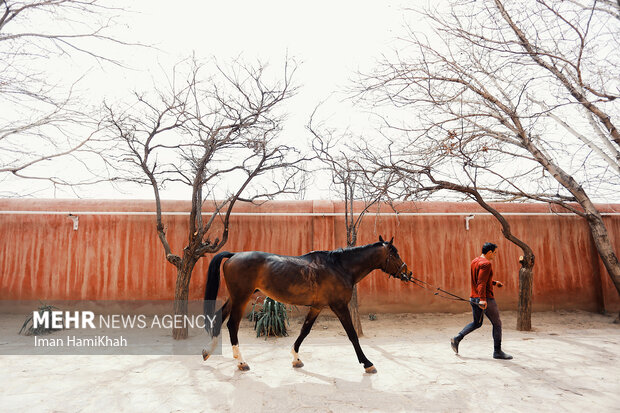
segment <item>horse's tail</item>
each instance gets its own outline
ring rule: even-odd
[[[205,290],[203,310],[206,319],[212,319],[215,314],[215,305],[220,283],[220,266],[223,259],[232,257],[235,253],[224,251],[214,256],[210,262],[207,274],[207,280]],[[219,335],[219,327],[214,329],[215,336]],[[205,330],[210,331],[211,329],[206,327],[211,323],[205,323]],[[219,321],[222,322],[220,314]]]

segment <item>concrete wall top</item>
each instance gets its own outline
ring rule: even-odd
[[[0,211],[83,212],[154,212],[156,207],[154,200],[95,200],[73,199],[0,199]],[[238,213],[248,212],[253,213],[326,213],[344,213],[344,202],[324,200],[306,201],[286,200],[288,201],[270,201],[259,204],[254,204],[243,202],[237,202],[233,212]],[[402,202],[395,204],[394,209],[386,205],[381,205],[371,209],[370,213],[436,214],[453,214],[488,213],[475,202]],[[491,203],[500,213],[545,214],[559,214],[570,213],[566,209],[541,203]],[[190,201],[178,200],[167,200],[162,202],[162,211],[167,212],[189,212],[191,205]],[[596,204],[599,211],[604,214],[620,214],[620,204]],[[203,209],[206,212],[212,211],[208,203]],[[362,204],[357,202],[355,210],[361,210]]]

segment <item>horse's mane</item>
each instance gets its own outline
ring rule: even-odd
[[[300,257],[311,258],[316,258],[321,257],[332,262],[336,262],[345,255],[359,253],[364,251],[370,248],[379,246],[383,244],[381,241],[374,243],[361,246],[341,248],[329,251],[325,250],[313,251],[303,255]]]
[[[376,247],[382,245],[382,242],[375,242],[377,243],[367,244],[367,245],[351,247],[341,248],[335,249],[337,250],[327,251],[332,255],[339,255],[351,253],[361,252],[368,249],[372,247]]]

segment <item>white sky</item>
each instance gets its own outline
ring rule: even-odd
[[[239,56],[248,61],[259,59],[275,68],[281,67],[286,55],[292,58],[299,64],[293,82],[300,87],[297,95],[285,103],[288,116],[282,138],[287,144],[306,149],[311,136],[305,128],[311,113],[318,103],[327,100],[318,114],[318,120],[326,120],[330,127],[347,128],[358,134],[374,134],[368,114],[342,99],[338,92],[347,86],[357,70],[368,71],[383,54],[390,54],[398,43],[396,39],[402,33],[405,20],[417,31],[423,30],[423,22],[412,22],[413,15],[402,8],[435,3],[430,0],[418,0],[412,3],[404,0],[358,1],[347,0],[310,2],[230,0],[217,2],[181,0],[170,2],[147,0],[133,0],[129,2],[114,0],[117,5],[130,11],[119,16],[120,25],[113,34],[124,41],[153,45],[155,48],[110,46],[102,54],[123,62],[129,69],[107,64],[102,65],[84,56],[77,55],[57,66],[47,63],[46,70],[53,76],[70,84],[86,72],[87,76],[79,83],[79,88],[93,106],[100,106],[104,99],[113,104],[126,99],[134,91],[151,90],[171,73],[174,64],[194,54],[199,59],[215,58],[224,64]],[[108,184],[77,188],[77,195],[85,198],[132,198],[153,199],[152,187],[123,186],[121,190]],[[33,194],[38,197],[76,197],[71,188],[57,188],[31,181],[7,180],[0,183],[0,191]],[[316,179],[305,195],[306,199],[333,198],[338,195],[328,193],[329,177]],[[164,199],[189,199],[189,187],[167,187],[162,194]],[[29,22],[35,27],[42,22]]]
[[[164,73],[170,73],[173,64],[194,54],[200,59],[214,58],[224,63],[238,56],[250,61],[258,59],[279,68],[287,55],[299,64],[293,82],[300,87],[299,93],[287,103],[288,117],[283,136],[287,143],[304,146],[310,138],[305,126],[312,111],[319,102],[329,99],[318,116],[343,129],[354,125],[361,129],[366,114],[355,113],[351,105],[332,94],[346,87],[357,69],[367,69],[385,52],[389,52],[403,21],[402,1],[316,1],[312,2],[268,1],[197,1],[181,0],[173,2],[132,0],[128,9],[134,12],[119,18],[126,26],[118,26],[116,34],[122,40],[152,45],[158,49],[134,47],[112,48],[102,53],[126,64],[130,70],[105,64],[101,65],[83,56],[73,56],[69,65],[45,67],[52,75],[69,84],[86,72],[87,76],[80,82],[79,87],[95,107],[105,99],[109,102],[121,101],[134,90],[148,90],[161,80]],[[79,196],[90,198],[152,198],[151,187],[125,189],[121,193],[108,185],[79,188]],[[74,197],[73,191],[58,188],[35,192],[36,197]],[[187,199],[188,189],[165,191],[164,197],[170,199]],[[325,188],[307,191],[306,199],[330,197]],[[3,182],[18,193],[25,182]],[[33,182],[25,185],[30,194],[39,183]],[[120,2],[119,7],[127,7],[125,2]]]
[[[74,59],[73,74],[64,68],[56,70],[69,81],[87,69],[88,75],[80,84],[80,89],[85,90],[95,106],[105,98],[108,102],[121,100],[133,90],[151,89],[164,72],[170,73],[173,64],[195,53],[198,58],[205,59],[214,57],[223,62],[240,55],[246,60],[260,59],[276,67],[281,66],[286,55],[295,59],[299,64],[294,81],[301,88],[298,94],[288,102],[286,110],[289,114],[283,136],[286,141],[301,146],[311,138],[304,128],[312,111],[319,102],[329,98],[329,102],[319,116],[328,119],[344,129],[355,123],[359,126],[367,114],[357,115],[349,103],[341,103],[339,98],[330,95],[348,85],[356,70],[369,68],[382,54],[392,48],[403,21],[402,1],[316,1],[312,2],[268,1],[195,1],[183,0],[172,2],[141,0],[132,0],[128,9],[136,12],[120,20],[126,22],[128,26],[119,28],[119,37],[127,41],[153,45],[158,49],[136,48],[113,48],[112,57],[122,61],[135,70],[129,70],[108,65],[99,66],[90,59]],[[89,198],[152,198],[152,189],[148,187],[128,189],[120,193],[108,185],[78,189],[79,196]],[[71,191],[50,189],[36,193],[36,197],[75,197]],[[307,199],[325,198],[330,196],[319,182],[305,194]],[[187,199],[190,190],[172,188],[162,195],[167,199]]]

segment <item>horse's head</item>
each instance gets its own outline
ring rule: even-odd
[[[384,241],[380,235],[379,240],[385,250],[385,260],[381,267],[382,270],[387,273],[396,278],[403,279],[401,278],[406,277],[411,274],[408,270],[407,266],[400,257],[396,248],[393,244],[393,238],[388,242]]]

